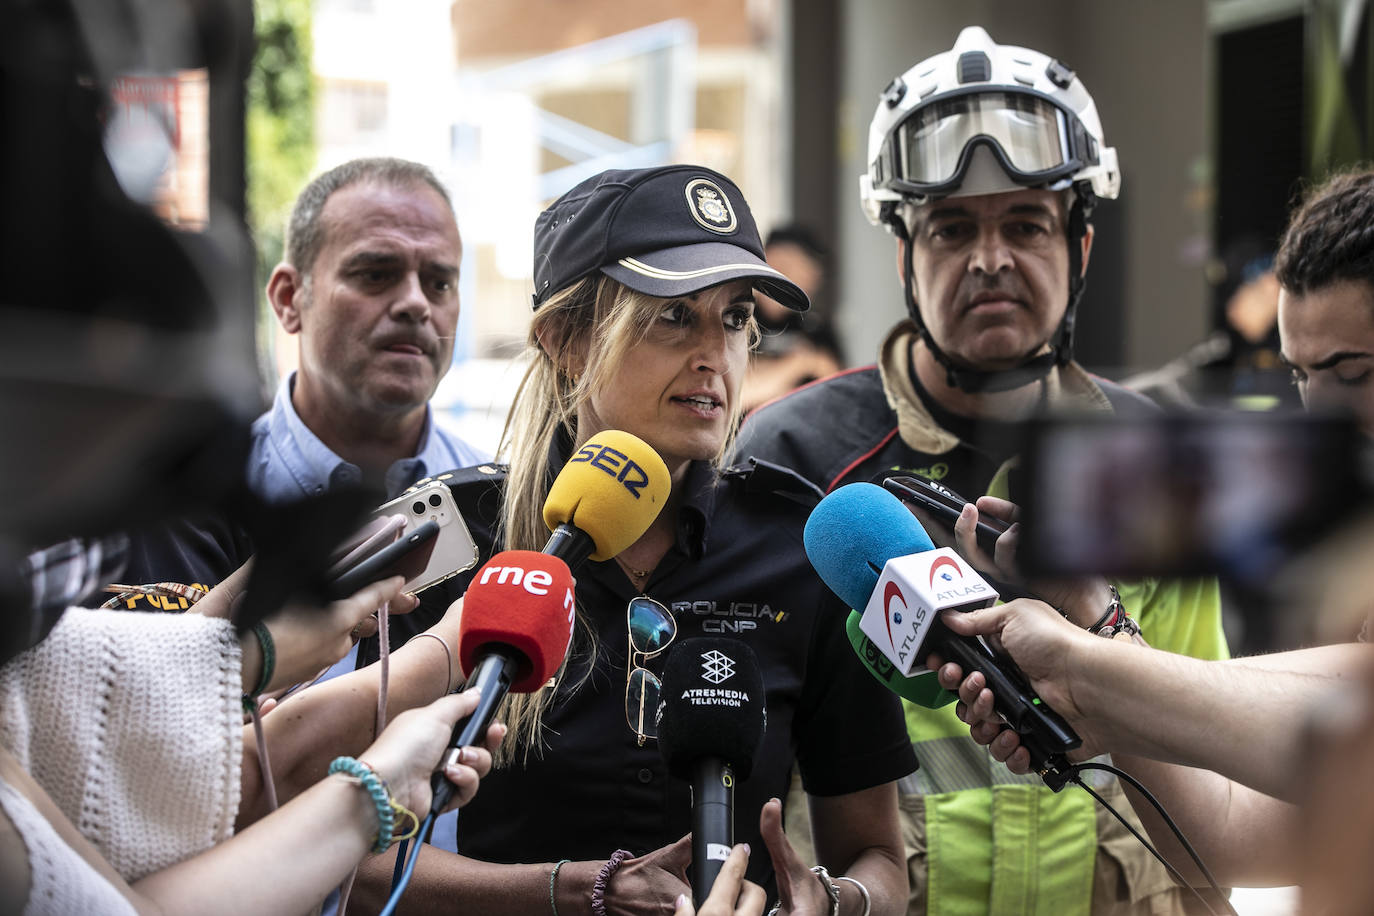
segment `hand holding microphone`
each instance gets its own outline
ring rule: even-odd
[[[478,693],[446,694],[432,703],[399,713],[360,757],[384,779],[392,796],[401,804],[413,811],[426,812],[432,803],[432,761],[439,758],[457,720],[471,715],[478,703]],[[477,793],[479,780],[490,772],[493,752],[504,734],[504,726],[492,725],[475,746],[464,748],[460,758],[453,764],[444,768],[447,782],[456,786],[448,808],[468,804]]]
[[[1065,721],[1037,697],[1013,664],[997,656],[979,640],[952,633],[938,618],[941,609],[987,605],[998,595],[951,550],[934,550],[930,538],[897,498],[872,484],[851,484],[832,492],[816,507],[805,526],[804,541],[808,557],[826,584],[852,608],[865,608],[860,624],[865,634],[904,675],[910,676],[932,652],[961,665],[965,671],[979,670],[992,688],[997,712],[1025,739],[1033,767],[1051,788],[1061,789],[1070,774],[1066,755],[1082,742]]]
[[[1017,600],[975,612],[945,614],[944,622],[953,632],[969,637],[981,636],[994,640],[1017,665],[1043,700],[1066,719],[1084,743],[1070,755],[1072,760],[1084,760],[1107,751],[1108,736],[1099,736],[1091,721],[1083,716],[1068,686],[1080,649],[1101,650],[1103,641],[1064,619],[1044,602]],[[995,694],[980,671],[968,671],[942,657],[931,657],[941,686],[956,692],[961,702],[957,712],[961,720],[970,725],[970,735],[976,743],[988,746],[990,754],[1017,775],[1032,772],[1030,752],[1022,743],[1022,739],[995,711]]]
[[[697,637],[681,641],[669,652],[661,682],[657,743],[672,776],[690,781],[692,792],[692,897],[699,905],[705,901],[734,844],[733,807],[735,782],[748,778],[766,727],[766,704],[762,679],[756,657],[748,645],[738,640],[716,637]]]
[[[744,843],[734,847],[725,862],[708,896],[700,909],[696,908],[686,894],[679,895],[673,916],[763,916],[768,901],[762,888],[744,878],[751,850]]]
[[[571,569],[589,557],[600,560],[610,559],[634,542],[647,530],[667,500],[671,484],[666,465],[652,448],[632,434],[610,429],[590,438],[570,459],[553,483],[542,514],[552,533],[542,552],[506,551],[493,557],[475,576],[465,596],[459,634],[459,661],[468,678],[463,690],[477,690],[482,696],[471,718],[455,725],[446,762],[452,762],[463,748],[483,734],[508,691],[529,693],[539,689],[561,667],[571,637],[575,607]],[[432,813],[447,803],[452,786],[436,771]]]

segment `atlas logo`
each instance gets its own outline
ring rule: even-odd
[[[936,559],[930,568],[930,585],[934,589],[937,576],[946,583],[951,583],[957,578],[962,579],[964,575],[963,570],[955,560],[945,555]]]
[[[935,593],[935,599],[939,602],[958,601],[962,599],[986,596],[989,591],[988,587],[975,576],[973,581],[966,580],[965,572],[958,562],[946,555],[935,560],[930,566],[930,584],[933,590],[939,588]],[[937,578],[944,584],[937,587],[935,583]]]
[[[902,621],[900,611],[893,611],[892,606],[894,598],[900,602],[903,608],[909,607],[898,583],[894,581],[888,581],[884,593],[884,606],[887,613],[887,633],[890,645],[896,650],[896,645],[892,630],[893,623],[900,625]]]
[[[643,468],[623,453],[608,446],[589,444],[583,447],[570,459],[570,463],[587,463],[617,480],[636,500],[641,497],[640,491],[648,484],[649,478]]]

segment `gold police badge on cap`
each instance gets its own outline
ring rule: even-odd
[[[699,178],[693,180],[686,185],[685,193],[691,214],[700,225],[711,231],[723,234],[733,232],[737,225],[734,211],[725,195],[715,183],[707,179]]]

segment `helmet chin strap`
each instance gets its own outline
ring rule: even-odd
[[[1087,219],[1093,205],[1092,192],[1081,188],[1073,197],[1067,228],[1069,264],[1069,292],[1065,313],[1049,342],[1050,352],[1038,353],[1043,344],[1038,344],[1025,354],[1015,367],[999,370],[985,370],[958,363],[937,344],[921,316],[913,288],[913,243],[903,219],[895,213],[893,221],[905,242],[904,296],[908,312],[930,353],[945,371],[947,385],[972,394],[1014,390],[1047,377],[1050,371],[1071,361],[1077,307],[1086,285],[1082,267],[1082,238],[1086,235]]]

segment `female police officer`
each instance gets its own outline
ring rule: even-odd
[[[666,506],[643,536],[612,561],[585,563],[576,574],[580,626],[558,682],[500,712],[511,733],[478,804],[467,806],[458,822],[458,849],[467,859],[426,848],[406,898],[408,907],[491,913],[668,913],[686,886],[690,800],[686,784],[671,780],[643,720],[627,726],[627,703],[637,700],[627,672],[636,667],[626,634],[627,624],[658,626],[683,636],[728,633],[754,650],[766,685],[767,729],[750,777],[736,787],[737,839],[771,854],[751,856],[749,875],[779,897],[781,912],[862,914],[905,911],[906,880],[897,821],[895,781],[915,768],[898,705],[859,665],[842,633],[845,611],[810,570],[801,545],[806,485],[782,469],[722,468],[739,417],[739,390],[753,337],[755,288],[798,310],[809,305],[801,290],[766,263],[753,219],[735,183],[710,169],[680,165],[599,173],[558,198],[536,221],[531,364],[512,411],[503,448],[510,470],[488,466],[456,472],[450,483],[485,554],[498,547],[539,549],[549,536],[540,513],[554,476],[577,447],[601,430],[620,429],[642,438],[664,458],[673,484]],[[811,798],[819,864],[813,877],[782,836],[780,804],[795,759]],[[384,887],[389,863],[381,862],[368,883]]]

